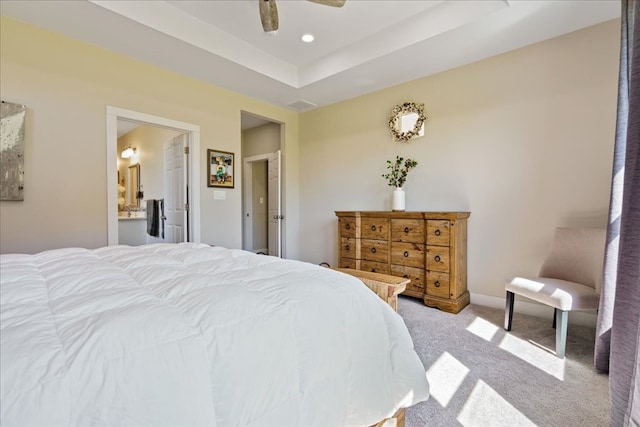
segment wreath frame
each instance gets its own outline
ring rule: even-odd
[[[420,131],[427,117],[424,111],[424,104],[417,104],[413,102],[406,102],[393,108],[388,124],[390,132],[394,140],[403,142],[407,142],[414,137],[419,136]],[[413,129],[404,132],[400,132],[398,123],[401,116],[408,113],[416,113],[418,117],[414,125]]]

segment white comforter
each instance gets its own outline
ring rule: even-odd
[[[1,255],[0,260],[0,400],[0,423],[3,427],[39,425],[170,426],[317,426],[370,425],[429,396],[425,372],[401,317],[356,278],[314,265],[200,244],[158,244],[139,247],[116,246],[92,250],[73,248],[48,251],[33,255]]]

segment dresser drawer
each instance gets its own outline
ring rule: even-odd
[[[425,221],[422,219],[391,219],[391,241],[397,242],[424,243],[424,237]]]
[[[361,239],[361,254],[360,258],[370,261],[384,262],[388,262],[389,258],[389,251],[388,242],[381,240]]]
[[[449,298],[450,288],[449,281],[450,283],[450,278],[449,274],[445,273],[436,272],[429,271],[427,274],[427,280],[426,293],[431,296],[433,296],[445,298]]]
[[[419,268],[403,266],[404,265],[395,265],[391,264],[391,272],[390,274],[394,276],[407,278],[412,281],[407,285],[407,289],[417,290],[424,291],[424,270]]]
[[[353,238],[357,237],[356,230],[357,232],[357,223],[355,217],[340,217],[339,220],[339,232],[341,237],[349,237]]]
[[[450,267],[449,247],[432,246],[428,245],[426,251],[426,268],[431,271],[448,272]]]
[[[340,263],[339,267],[342,268],[353,269],[355,270],[359,269],[359,265],[360,261],[355,259],[347,258],[340,258]]]
[[[388,263],[377,262],[369,261],[365,261],[361,261],[361,266],[360,270],[365,271],[376,272],[374,273],[390,274],[389,267]]]
[[[427,220],[427,244],[430,245],[445,246],[449,246],[450,242],[450,220]]]
[[[425,262],[424,244],[412,243],[392,242],[391,247],[391,263],[401,265],[420,268],[424,268]]]
[[[341,240],[340,249],[340,258],[349,258],[356,259],[360,258],[358,253],[357,239],[353,238],[341,237],[340,242]]]
[[[389,218],[362,218],[361,221],[362,226],[361,231],[361,237],[364,239],[387,240],[389,239]]]

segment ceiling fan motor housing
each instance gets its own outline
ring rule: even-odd
[[[264,31],[268,33],[273,33],[278,30],[279,26],[277,7],[275,0],[259,0],[259,9],[261,21]],[[307,0],[318,4],[335,7],[341,7],[345,4],[346,0]]]
[[[274,32],[278,30],[279,26],[277,7],[275,0],[259,0],[259,8],[260,16],[263,28],[265,32]]]

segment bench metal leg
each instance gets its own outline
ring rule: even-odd
[[[555,309],[556,327],[556,355],[560,358],[565,358],[566,343],[568,320],[568,312],[559,309]]]
[[[513,312],[514,304],[514,293],[506,290],[506,304],[505,311],[504,330],[510,331],[512,327]]]

